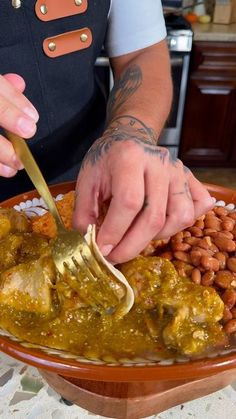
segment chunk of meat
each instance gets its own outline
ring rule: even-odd
[[[14,234],[10,234],[0,241],[0,272],[1,272],[17,264],[18,256],[18,252],[21,247],[23,243],[23,236],[16,235]]]
[[[223,318],[224,303],[213,288],[196,285],[186,278],[182,278],[178,275],[173,266],[168,260],[157,257],[146,257],[139,256],[139,257],[122,265],[121,269],[135,291],[136,301],[143,310],[156,308],[156,318],[145,315],[146,324],[152,337],[159,328],[159,324],[162,323],[162,335],[164,342],[167,346],[176,350],[180,353],[187,355],[195,355],[202,352],[213,345],[224,341],[224,334],[221,326],[218,322]]]
[[[165,299],[170,292],[172,296],[173,291],[179,282],[178,274],[172,264],[166,260],[155,256],[149,257],[140,256],[119,266],[121,270],[129,282],[133,289],[135,294],[135,302],[140,305],[144,309],[148,309],[155,308],[160,302],[160,295],[164,294]]]
[[[27,262],[28,260],[32,260],[37,259],[43,255],[50,254],[51,250],[47,239],[36,234],[32,233],[14,233],[16,234],[11,233],[1,240],[0,241],[0,272],[10,268],[22,262]]]
[[[10,209],[0,208],[0,239],[4,238],[5,237],[10,233],[21,232],[27,232],[31,231],[31,226],[30,222],[27,217],[23,212],[19,212],[13,209]]]
[[[40,259],[27,263],[23,263],[13,267],[3,272],[0,276],[0,303],[19,311],[28,312],[40,313],[42,314],[49,313],[52,308],[52,297],[51,292],[53,284],[53,280],[55,279],[55,271],[54,266],[50,259],[46,257],[41,257]]]
[[[218,323],[211,322],[209,323],[199,323],[191,321],[188,308],[183,307],[177,311],[177,313],[163,330],[163,339],[166,346],[170,348],[174,348],[183,355],[192,356],[201,354],[217,345],[226,345],[227,343],[225,335],[222,326]]]

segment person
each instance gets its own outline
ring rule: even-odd
[[[166,40],[166,32],[160,0],[135,1],[105,0],[101,3],[94,0],[60,0],[60,6],[56,0],[42,2],[29,0],[16,1],[2,0],[0,7],[1,24],[0,73],[0,124],[2,128],[0,140],[0,151],[1,199],[32,188],[22,166],[3,130],[10,130],[26,139],[47,181],[53,183],[78,176],[76,187],[76,201],[73,220],[74,226],[84,233],[89,223],[95,223],[102,203],[109,202],[108,210],[97,235],[97,242],[103,254],[114,263],[124,262],[138,255],[153,238],[166,238],[186,227],[212,207],[212,199],[207,191],[179,159],[172,159],[168,150],[158,145],[158,139],[171,109],[172,89],[170,62]],[[104,45],[114,74],[114,86],[110,94],[105,115],[105,101],[94,75],[94,63]]]

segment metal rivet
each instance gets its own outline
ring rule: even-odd
[[[49,50],[51,51],[55,51],[56,47],[56,44],[54,42],[50,42],[48,45]]]
[[[47,14],[48,10],[47,6],[44,4],[40,6],[40,10],[43,15]]]
[[[12,0],[12,6],[17,9],[18,8],[22,7],[21,6],[21,0]]]
[[[88,39],[88,35],[84,33],[82,34],[81,34],[80,38],[82,42],[86,42]]]
[[[83,0],[74,0],[75,5],[77,6],[81,6],[83,2]]]

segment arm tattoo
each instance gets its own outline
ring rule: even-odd
[[[115,83],[110,95],[107,107],[107,114],[106,129],[102,137],[96,141],[88,151],[82,163],[81,169],[88,163],[95,165],[100,158],[107,153],[114,142],[129,141],[133,141],[141,147],[145,153],[158,157],[163,164],[169,161],[175,166],[176,162],[169,156],[169,151],[166,149],[156,145],[158,137],[155,131],[138,118],[128,114],[120,115],[116,117],[116,113],[122,106],[139,88],[142,84],[142,72],[140,67],[137,64],[129,66],[126,70]]]
[[[154,130],[152,128],[148,127],[139,119],[130,115],[122,115],[118,117],[113,119],[112,122],[114,122],[118,120],[122,121],[124,119],[129,119],[128,124],[136,129],[141,133],[148,135],[151,143],[155,145],[156,145],[158,139],[156,134]]]
[[[151,129],[146,126],[143,122],[136,118],[129,115],[123,115],[116,118],[110,123],[108,128],[100,139],[96,141],[88,151],[84,159],[82,165],[82,169],[87,162],[91,163],[89,164],[95,165],[100,158],[109,151],[114,142],[128,141],[132,141],[142,147],[144,152],[153,155],[158,156],[163,164],[169,157],[169,153],[167,149],[160,147],[156,145],[153,137],[154,135]]]
[[[137,65],[133,65],[127,68],[127,69],[115,83],[113,88],[110,94],[107,107],[107,121],[106,126],[110,122],[112,118],[120,107],[127,101],[127,99],[135,93],[142,83],[142,73],[140,67]]]
[[[173,193],[174,197],[176,195],[186,195],[188,199],[192,200],[192,197],[189,186],[187,182],[185,182],[184,185],[184,190],[179,192],[175,192]]]
[[[185,182],[184,185],[185,193],[188,199],[192,200],[192,197],[188,183],[189,182]]]

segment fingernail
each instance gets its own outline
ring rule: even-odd
[[[4,176],[9,177],[14,175],[16,172],[17,171],[8,166],[4,165],[1,166],[1,170],[2,176]]]
[[[112,250],[114,246],[109,244],[107,245],[105,245],[100,248],[102,249],[100,249],[103,256],[107,256]]]
[[[12,159],[13,164],[16,169],[16,170],[20,170],[24,168],[23,164],[21,162],[18,157],[14,155]]]
[[[37,122],[39,118],[39,115],[36,109],[31,107],[27,107],[23,109],[24,113],[31,117],[35,122]]]
[[[20,118],[19,118],[17,123],[18,129],[19,127],[23,134],[28,135],[34,134],[35,130],[35,122],[26,118],[22,117]]]

